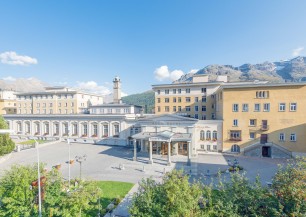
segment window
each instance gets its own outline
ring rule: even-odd
[[[248,104],[242,104],[242,112],[248,112]]]
[[[51,103],[49,103],[49,107],[52,107],[54,105]]]
[[[212,120],[213,119],[217,118],[215,117],[215,113],[212,113],[211,116]]]
[[[158,106],[157,109],[158,112],[162,111],[160,110],[160,106]]]
[[[256,126],[256,119],[250,119],[249,125],[252,126]]]
[[[211,151],[211,145],[206,145],[207,147],[207,151]]]
[[[178,89],[178,93],[181,94],[181,89]]]
[[[169,89],[166,89],[165,92],[165,94],[169,94]]]
[[[233,126],[238,126],[238,119],[234,119],[233,122]]]
[[[198,119],[198,114],[195,114],[194,117],[196,119]]]
[[[198,111],[198,106],[195,106],[194,110],[195,108],[195,111]]]
[[[254,106],[254,111],[256,112],[260,112],[260,104],[259,103],[255,103]]]
[[[217,145],[213,145],[213,150],[216,151],[217,149]]]
[[[200,148],[204,150],[205,148],[205,146],[204,145],[199,146],[202,147]]]
[[[191,102],[190,97],[186,97],[186,102],[190,102],[190,100]]]
[[[206,111],[206,106],[202,106],[202,110],[203,112]]]
[[[165,106],[165,112],[169,112],[170,110],[169,111],[169,106]]]
[[[206,93],[206,88],[201,88],[201,93]]]
[[[173,100],[174,104],[176,101],[176,97],[174,97]]]
[[[178,101],[180,104],[181,100],[181,97],[178,97]]]
[[[190,111],[190,106],[186,106],[185,109],[186,111]]]
[[[108,124],[104,124],[103,127],[103,137],[108,137]]]
[[[173,94],[176,94],[176,89],[173,89]]]
[[[279,141],[285,141],[285,134],[284,133],[280,133],[279,136]]]
[[[206,102],[206,97],[204,96],[202,96],[202,102]]]
[[[176,112],[176,106],[173,106],[173,112]]]
[[[160,95],[160,90],[157,90],[157,94]]]
[[[114,124],[114,134],[112,135],[119,135],[119,124]]]
[[[202,115],[202,120],[206,120],[206,115]]]
[[[179,107],[178,105],[178,111],[181,111],[182,110],[180,105]]]
[[[215,104],[213,104],[211,106],[213,110],[215,108]]]
[[[279,103],[279,111],[285,111],[285,107],[286,107],[285,103]]]
[[[186,91],[186,93],[190,93],[190,88],[187,88]]]
[[[209,131],[206,131],[206,140],[211,140],[211,131],[207,130]]]
[[[169,98],[165,98],[165,103],[169,103]]]
[[[238,112],[239,110],[239,105],[237,104],[233,104],[233,112]]]
[[[256,91],[256,98],[269,98],[269,91]]]
[[[160,103],[161,102],[160,98],[157,98],[157,103]]]
[[[240,141],[241,139],[240,135],[240,131],[230,131],[230,139],[232,140],[236,140]]]
[[[238,152],[239,154],[240,150],[240,147],[236,144],[234,144],[231,148],[231,152]]]
[[[255,139],[255,133],[253,132],[252,131],[249,135],[250,139]]]
[[[95,124],[93,126],[93,136],[97,136],[98,132],[98,126],[99,125]]]
[[[217,139],[217,131],[213,131],[212,137],[214,138],[212,139],[216,141]]]
[[[195,102],[198,102],[199,100],[199,98],[197,97],[195,97]]]
[[[296,134],[295,133],[291,133],[290,136],[290,141],[296,141]]]
[[[290,103],[290,111],[296,111],[297,107],[297,103]]]
[[[269,112],[270,110],[270,103],[264,103],[264,106],[263,111],[265,112]]]

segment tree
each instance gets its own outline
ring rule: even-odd
[[[41,183],[42,193],[42,210],[43,216],[61,217],[94,216],[98,210],[97,200],[101,195],[101,191],[97,186],[97,182],[83,181],[78,181],[79,185],[73,185],[68,192],[68,184],[57,170],[54,169],[48,172],[44,170],[44,164],[40,165],[42,185]],[[5,216],[20,217],[37,216],[38,210],[38,186],[36,185],[37,181],[37,165],[24,166],[20,165],[14,165],[11,169],[6,171],[0,180],[0,217]],[[72,180],[72,184],[76,182],[76,180]]]
[[[306,158],[297,158],[290,163],[285,166],[280,166],[276,174],[273,179],[272,189],[274,195],[282,206],[282,212],[287,216],[306,216]]]
[[[132,204],[130,210],[131,215],[136,216],[187,216],[200,216],[200,212],[199,201],[203,193],[203,191],[200,183],[196,182],[191,185],[188,180],[188,176],[184,176],[181,171],[174,171],[165,175],[161,184],[151,179],[142,180],[140,184],[138,192],[133,196]]]
[[[31,183],[37,179],[37,167],[33,166],[20,166],[14,165],[10,170],[6,171],[0,180],[0,216],[10,216],[14,217],[25,216],[25,217],[29,216],[33,216],[35,212],[34,202],[35,196],[38,193],[33,189],[31,189]]]
[[[0,156],[1,156],[5,154],[11,153],[15,148],[15,144],[10,138],[8,134],[1,135],[0,133]],[[7,123],[5,121],[1,115],[0,117],[0,129],[8,129]]]

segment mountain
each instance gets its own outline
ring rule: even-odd
[[[218,75],[228,75],[231,82],[232,81],[245,81],[260,80],[264,80],[272,82],[295,82],[306,81],[306,57],[297,57],[290,60],[287,60],[275,62],[268,62],[268,61],[258,64],[249,64],[247,63],[240,66],[224,65],[209,65],[202,69],[196,72],[195,74],[208,74],[211,81],[215,81]],[[173,83],[187,82],[191,81],[193,74],[187,74],[178,79]]]
[[[0,89],[11,90],[15,90],[18,92],[26,92],[43,91],[44,89],[44,87],[48,86],[48,84],[39,80],[35,78],[19,78],[11,80],[6,80],[0,79]]]
[[[129,104],[138,105],[143,107],[145,113],[152,113],[154,108],[155,99],[154,95],[154,91],[150,90],[139,94],[134,94],[123,97],[122,96],[122,101],[125,103]]]

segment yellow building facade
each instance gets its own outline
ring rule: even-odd
[[[216,93],[216,118],[223,121],[223,151],[240,152],[256,156],[273,157],[274,153],[278,153],[282,152],[288,155],[293,154],[306,153],[306,115],[304,109],[306,105],[306,83],[285,83],[283,84],[264,84],[242,85],[222,85]]]
[[[15,92],[10,90],[0,90],[0,115],[7,114],[16,114],[16,99]]]
[[[215,92],[223,82],[208,82],[208,76],[204,75],[192,78],[194,79],[187,83],[177,83],[158,85],[154,85],[152,86],[155,93],[155,113],[159,115],[160,114],[176,114],[189,117],[195,118],[201,120],[211,120],[216,118],[215,109]]]
[[[98,105],[103,103],[103,96],[95,94],[81,92],[76,90],[71,89],[62,87],[51,87],[46,89],[46,91],[42,92],[36,92],[20,93],[16,94],[17,106],[17,114],[75,114],[84,113],[88,112],[89,106],[94,105]]]

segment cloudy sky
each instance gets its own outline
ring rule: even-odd
[[[33,77],[54,85],[63,85],[77,87],[106,94],[111,91],[111,81],[117,75],[121,77],[124,92],[130,94],[150,90],[151,84],[168,83],[186,73],[195,71],[204,67],[209,64],[226,64],[239,65],[245,63],[259,63],[267,60],[272,61],[292,58],[299,55],[305,55],[306,39],[306,1],[260,0],[247,1],[241,0],[230,1],[226,0],[214,1],[195,0],[189,1],[173,0],[163,1],[124,0],[104,1],[100,0],[84,1],[71,0],[59,1],[10,0],[1,2],[0,13],[0,78],[10,81],[20,77],[26,78]]]

